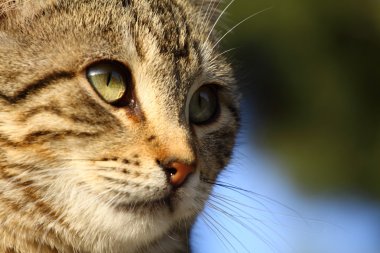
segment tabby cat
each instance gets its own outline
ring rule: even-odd
[[[218,174],[229,161],[239,123],[238,98],[232,68],[220,51],[214,25],[218,18],[214,0],[0,0],[0,253],[15,253],[101,253],[172,253],[189,252],[188,239],[191,226],[203,207]]]

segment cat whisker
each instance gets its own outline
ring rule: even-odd
[[[287,243],[285,239],[265,222],[258,218],[256,218],[232,204],[227,202],[223,203],[215,200],[211,200],[208,205],[215,210],[221,213],[226,217],[235,222],[251,233],[256,235],[260,239],[269,245],[273,245],[272,241],[268,240],[269,236],[265,231],[266,230],[280,237],[283,241]],[[252,225],[257,225],[253,222],[256,222],[264,227],[264,229],[257,226],[254,228],[257,230],[254,230],[245,223],[248,222]],[[245,217],[239,214],[239,212],[245,215],[249,217]]]
[[[209,215],[204,211],[199,215],[199,219],[200,217],[204,223],[212,232],[218,239],[222,244],[225,249],[229,250],[229,248],[226,244],[227,241],[232,249],[234,247],[232,245],[228,240],[219,230],[213,223],[209,221],[208,217]],[[223,239],[220,237],[223,236]],[[234,248],[235,249],[234,251],[236,252],[236,249]]]
[[[61,161],[77,161],[81,162],[79,161],[88,162],[104,162],[111,161],[111,160],[95,159],[88,159],[82,158],[84,159],[76,158],[68,158],[66,159],[58,159]]]
[[[118,192],[115,196],[106,202],[105,205],[109,207],[112,207],[113,203],[114,205],[114,200],[118,198],[122,195],[122,192]]]
[[[298,214],[290,214],[279,212],[274,212],[269,209],[269,208],[265,207],[265,209],[260,208],[248,205],[244,203],[242,203],[234,199],[233,199],[226,195],[221,195],[223,194],[213,192],[210,196],[211,198],[215,198],[223,200],[227,203],[231,204],[232,203],[255,211],[256,212],[270,213],[273,217],[273,223],[279,225],[284,226],[284,224],[280,222],[278,218],[281,217],[286,217],[302,221],[305,225],[309,226],[311,224],[309,223],[314,223],[325,224],[335,226],[335,225],[330,223],[326,223],[325,221],[313,218],[306,217],[297,215]],[[260,202],[260,206],[264,204]],[[282,203],[280,205],[283,207]]]
[[[214,30],[220,19],[228,9],[235,1],[236,0],[231,0],[228,5],[224,8],[216,20],[211,28],[209,33],[206,39],[206,41],[208,41],[211,35]]]
[[[213,191],[210,195],[209,199],[205,205],[221,214],[245,229],[257,237],[275,252],[278,252],[278,243],[280,242],[284,244],[284,246],[292,250],[295,247],[286,239],[284,234],[280,234],[273,226],[280,226],[287,229],[300,229],[291,225],[287,222],[285,223],[281,221],[280,217],[285,217],[295,219],[295,221],[301,221],[306,230],[312,229],[310,226],[315,223],[321,223],[336,226],[317,219],[306,218],[294,209],[271,198],[233,185],[219,180],[212,180],[202,177],[201,176],[201,181],[219,187],[221,187],[257,203],[265,208],[259,208],[237,200],[228,195]],[[280,213],[271,211],[264,202],[277,205],[292,213]],[[251,214],[247,211],[247,208],[256,211],[264,212],[270,214],[272,218],[265,216],[262,217]],[[292,220],[288,220],[286,221],[293,222]],[[263,203],[260,199],[264,201]]]
[[[231,210],[230,206],[237,210],[234,210],[244,214],[247,216],[239,215],[240,218],[250,219],[254,219],[256,220],[258,218],[255,218],[248,213],[249,212],[244,211],[244,209],[240,208],[235,205],[233,205],[237,203],[237,201],[233,201],[217,198],[213,195],[210,195],[210,199],[209,200],[210,202],[219,204],[226,207],[227,208]]]
[[[269,203],[273,203],[282,207],[290,211],[295,214],[295,217],[298,217],[305,222],[306,226],[308,224],[306,219],[298,212],[294,209],[278,201],[271,198],[258,193],[241,188],[228,183],[217,180],[210,180],[205,178],[201,178],[201,182],[202,181],[206,183],[218,186],[230,190],[239,194],[240,195],[256,202],[258,202],[257,198],[259,198],[268,201]],[[260,202],[259,204],[263,205],[269,212],[269,209],[267,208]]]
[[[229,249],[224,242],[227,242],[230,247],[231,248],[232,248],[234,252],[239,253],[234,245],[230,242],[228,238],[222,231],[224,231],[225,232],[235,240],[249,253],[249,250],[245,248],[244,244],[235,236],[229,231],[219,222],[211,215],[205,211],[201,214],[201,217],[205,219],[210,226],[209,226],[214,232],[214,233],[226,248],[227,249]],[[220,237],[221,236],[224,239],[220,238]],[[214,229],[210,227],[212,226]]]
[[[221,1],[222,0],[210,0],[210,2],[206,11],[205,18],[203,24],[204,24],[202,30],[205,30],[207,27],[207,25],[212,17],[213,14],[216,10]],[[216,7],[215,5],[216,3]]]
[[[273,222],[278,223],[280,223],[278,219],[277,218],[277,214],[276,214],[268,208],[265,204],[258,200],[254,199],[252,200],[257,203],[265,209],[263,209],[257,208],[246,204],[240,203],[240,202],[230,198],[226,195],[224,195],[216,193],[212,193],[211,196],[213,198],[219,199],[220,201],[224,201],[225,203],[236,204],[241,206],[245,208],[248,208],[255,211],[259,211],[271,214],[271,215],[275,221]]]
[[[211,199],[210,203],[210,207],[219,212],[231,220],[235,222],[244,228],[248,231],[256,235],[260,239],[268,245],[274,248],[275,243],[271,240],[264,238],[271,238],[266,231],[270,232],[271,235],[275,235],[282,240],[290,249],[291,247],[287,240],[279,233],[273,228],[269,226],[267,220],[263,220],[256,218],[239,208],[233,205],[228,205],[227,201],[225,204]],[[247,221],[259,231],[254,230],[249,226],[244,223]],[[241,212],[249,217],[237,215],[234,213],[238,213]],[[264,228],[259,227],[255,222],[256,222]],[[283,225],[281,224],[274,224],[277,225]]]
[[[255,218],[240,208],[232,205],[233,208],[231,208],[226,200],[222,200],[226,203],[224,204],[219,201],[212,199],[214,193],[211,193],[209,199],[206,203],[206,205],[239,225],[254,235],[262,241],[269,247],[273,250],[273,252],[277,251],[273,240],[268,239],[269,235],[261,228],[257,228],[258,232],[254,230],[246,224],[247,219],[252,226],[256,225],[252,221],[258,222],[266,227],[269,231],[273,232],[275,231],[268,226],[269,225],[265,225],[263,221],[257,218]],[[231,184],[224,183],[218,180],[211,180],[201,175],[200,180],[204,182],[213,185],[222,186],[229,186],[231,187],[226,189],[237,191],[233,189]],[[232,214],[228,212],[236,213],[236,210],[241,213],[248,216],[250,219],[243,217],[238,213],[238,215]],[[238,241],[239,244],[248,252],[250,252],[240,241],[231,234],[234,239]],[[271,213],[269,208],[267,208],[263,203],[253,198],[251,198],[260,204],[265,208]],[[225,229],[222,225],[221,228]],[[244,220],[240,219],[244,218]],[[235,210],[232,209],[235,208]]]
[[[213,62],[220,57],[232,51],[236,50],[236,48],[232,48],[227,50],[226,50],[221,53],[218,54],[209,61],[212,62]]]
[[[227,218],[236,223],[246,230],[254,235],[263,242],[269,247],[270,247],[275,251],[277,250],[275,246],[274,247],[275,244],[273,240],[269,239],[270,237],[266,231],[252,222],[246,219],[242,220],[238,217],[235,215],[228,212],[227,210],[231,211],[231,208],[228,208],[225,204],[220,207],[211,203],[208,203],[211,208],[217,211]],[[254,220],[260,223],[260,225],[264,225],[264,227],[272,233],[275,233],[274,229],[271,228],[267,225],[261,220],[260,220],[256,218]],[[252,226],[255,226],[255,230],[246,224],[247,220]],[[276,234],[282,239],[284,238],[280,235]]]
[[[239,22],[225,33],[214,45],[211,49],[212,50],[214,50],[225,37],[233,31],[239,26],[250,19],[262,13],[272,9],[274,7],[269,7],[265,9],[257,12],[247,17]]]

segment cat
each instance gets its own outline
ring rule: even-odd
[[[229,162],[239,126],[239,93],[232,66],[220,52],[218,35],[213,26],[218,20],[215,0],[0,0],[0,253],[7,253],[109,253],[176,253],[189,252],[189,231],[197,216],[202,210],[218,174]]]

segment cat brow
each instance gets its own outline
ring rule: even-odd
[[[65,79],[70,79],[74,78],[75,74],[72,72],[60,71],[62,72],[54,72],[47,75],[39,79],[28,85],[23,89],[16,94],[12,96],[8,96],[1,93],[0,94],[0,99],[3,99],[12,104],[15,104],[24,100],[30,95],[34,93],[36,93],[40,90],[50,85],[55,83],[60,80]]]

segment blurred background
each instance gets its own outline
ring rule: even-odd
[[[237,76],[241,79],[243,124],[232,163],[219,179],[222,184],[216,188],[192,235],[192,247],[197,253],[227,252],[352,253],[380,253],[380,39],[380,0],[343,0],[337,1],[313,0],[236,0],[218,25],[222,35],[244,18],[269,7],[273,7],[241,24],[221,41],[227,51],[225,55],[237,66]],[[219,6],[227,6],[229,0]]]

